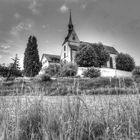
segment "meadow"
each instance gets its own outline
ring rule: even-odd
[[[133,78],[106,78],[100,77],[98,78],[91,78],[93,79],[85,78],[59,78],[51,80],[43,81],[38,80],[37,78],[25,79],[24,78],[18,79],[11,81],[1,81],[0,84],[0,96],[21,96],[25,95],[32,96],[41,95],[48,96],[52,96],[79,95],[97,95],[101,94],[106,95],[131,94],[135,94],[139,93],[140,86],[139,84],[140,82],[135,81]]]
[[[9,96],[0,98],[0,139],[3,140],[115,140],[133,140],[131,139],[140,140],[140,95],[132,95],[107,95],[77,96],[62,96],[64,97],[56,96],[21,96]]]
[[[0,140],[140,140],[140,105],[139,84],[138,80],[134,80],[130,78],[123,79],[109,78],[83,79],[77,78],[70,78],[68,79],[62,78],[45,82],[33,79],[27,80],[20,79],[8,82],[1,81],[0,89],[1,93],[0,100]]]

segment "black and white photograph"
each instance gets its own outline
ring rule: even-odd
[[[140,0],[0,0],[0,140],[140,140]]]

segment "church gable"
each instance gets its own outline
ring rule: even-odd
[[[70,35],[68,41],[74,42],[78,42],[79,44],[80,41],[75,31],[73,30]]]

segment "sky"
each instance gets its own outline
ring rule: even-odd
[[[40,58],[41,59],[42,54],[45,53],[60,55],[61,51],[62,44],[66,36],[68,31],[69,9],[72,8],[72,19],[74,26],[76,32],[80,40],[93,43],[98,42],[115,47],[119,52],[128,53],[135,59],[136,65],[140,65],[139,52],[140,54],[140,0],[0,0],[0,64],[4,63],[8,64],[12,62],[12,59],[17,53],[20,60],[20,65],[22,68],[23,64],[24,52],[27,45],[28,39],[30,35],[36,36],[38,43],[38,47]]]

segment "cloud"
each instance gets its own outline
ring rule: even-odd
[[[81,0],[63,0],[66,2],[79,2]]]
[[[19,35],[19,33],[23,31],[27,31],[31,30],[32,26],[33,25],[29,23],[27,24],[26,24],[22,22],[20,22],[17,26],[13,27],[12,28],[10,32],[11,34],[17,36],[15,35]]]
[[[8,42],[4,43],[0,43],[0,49],[2,54],[5,53],[9,53],[10,52],[9,48],[10,50],[11,46]],[[0,54],[0,56],[1,56],[1,55]]]
[[[63,13],[67,12],[69,8],[64,4],[64,6],[63,4],[60,8],[60,11]]]
[[[30,0],[30,4],[28,8],[35,14],[39,14],[38,6],[39,6],[36,0]]]
[[[20,18],[20,14],[19,13],[15,13],[14,16],[17,20],[18,19]]]

